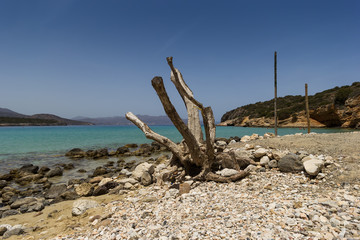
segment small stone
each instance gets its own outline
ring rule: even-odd
[[[86,212],[87,209],[92,208],[98,207],[100,206],[97,202],[93,200],[89,200],[79,199],[80,200],[76,200],[73,204],[72,213],[73,216],[78,216]]]
[[[267,150],[264,148],[260,148],[256,150],[253,155],[254,155],[255,158],[260,158],[266,155],[267,154]]]
[[[277,168],[278,166],[278,161],[274,159],[270,161],[269,160],[268,166],[271,168]]]
[[[180,183],[179,190],[179,195],[181,195],[185,193],[189,193],[191,189],[190,184],[186,183],[182,183],[181,185]]]
[[[239,173],[238,171],[234,169],[225,168],[220,171],[218,171],[215,173],[224,177],[229,177]]]
[[[268,156],[263,156],[260,160],[260,165],[263,166],[267,166],[270,160]]]

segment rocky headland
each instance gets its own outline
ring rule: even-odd
[[[160,154],[165,150],[155,143],[141,146],[130,145],[121,147],[116,151],[109,153],[104,150],[84,151],[75,148],[66,155],[75,160],[81,158],[95,159],[110,154],[119,158],[119,162],[111,162],[97,169],[87,179],[70,179],[67,184],[51,184],[51,169],[47,170],[34,166],[25,166],[2,176],[0,182],[2,204],[0,224],[0,234],[3,238],[16,239],[266,239],[279,237],[285,239],[355,239],[360,237],[360,184],[358,167],[360,156],[360,151],[354,147],[360,145],[360,132],[351,133],[294,135],[275,138],[272,134],[246,136],[229,139],[217,139],[216,144],[217,154],[224,152],[233,152],[240,167],[251,174],[244,179],[234,183],[196,182],[189,176],[183,176],[181,167],[175,174],[170,163],[169,153]],[[219,167],[218,174],[228,176],[237,172],[224,157]],[[122,160],[126,155],[149,156],[148,161],[131,163]],[[19,180],[28,176],[28,184],[18,186]],[[156,153],[161,155],[156,158],[150,157]],[[25,188],[29,184],[33,184],[31,188]],[[58,166],[64,171],[65,166]]]
[[[360,128],[360,82],[356,82],[349,86],[338,87],[321,92],[309,97],[310,113],[310,126],[316,128],[327,127],[350,128]],[[262,127],[274,127],[274,103],[272,99],[271,101],[261,102],[255,104],[251,104],[231,110],[222,116],[220,126]],[[278,123],[279,127],[307,127],[307,120],[305,110],[305,98],[302,96],[287,96],[278,99]]]

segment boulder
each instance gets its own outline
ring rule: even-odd
[[[34,164],[25,164],[27,165],[23,165],[19,170],[19,171],[24,172],[25,172],[29,173],[34,174],[38,173],[39,167],[37,166],[32,165]]]
[[[184,193],[189,193],[191,189],[191,187],[189,183],[183,182],[185,183],[181,183],[179,186],[179,195],[186,194]]]
[[[4,218],[10,216],[19,214],[20,212],[16,210],[12,209],[11,210],[7,210],[2,213],[2,218]]]
[[[20,227],[14,227],[10,230],[8,230],[4,233],[3,238],[4,239],[8,238],[14,235],[20,235],[24,233],[24,232],[23,228],[19,226]]]
[[[6,231],[8,230],[7,227],[3,226],[0,226],[0,236],[3,236]]]
[[[266,155],[267,154],[267,150],[264,148],[258,148],[253,154],[255,158],[260,158]]]
[[[270,161],[269,160],[268,166],[271,168],[277,168],[278,166],[278,161],[274,159]]]
[[[142,185],[147,186],[151,184],[152,184],[153,181],[152,176],[150,173],[146,172],[144,172],[143,175],[142,175],[140,180]]]
[[[27,205],[31,203],[35,202],[38,200],[34,197],[27,197],[25,198],[19,199],[12,203],[10,206],[11,209],[16,209],[22,206],[23,205]]]
[[[86,157],[86,152],[79,148],[76,148],[72,149],[65,154],[65,156],[69,157],[70,158],[77,159]]]
[[[278,161],[278,167],[281,172],[300,172],[304,170],[304,168],[301,160],[299,156],[294,154],[290,154],[292,153],[286,155]]]
[[[94,189],[93,196],[98,196],[103,195],[108,193],[108,188],[104,185],[102,186],[100,186]]]
[[[238,169],[239,167],[235,158],[235,153],[233,156],[227,153],[221,153],[217,154],[216,158],[222,169],[223,168],[234,169]]]
[[[52,185],[48,190],[45,195],[45,198],[50,199],[54,199],[61,195],[63,193],[67,190],[67,188],[66,184],[60,184],[56,185]]]
[[[79,198],[79,196],[75,191],[74,189],[69,189],[71,190],[68,190],[61,194],[60,197],[64,200],[74,200],[78,198]]]
[[[225,168],[220,171],[218,171],[215,173],[224,177],[229,177],[239,173],[237,170],[226,168]]]
[[[103,178],[98,184],[98,186],[102,186],[111,181],[113,180],[110,178]]]
[[[45,174],[45,177],[49,178],[57,176],[62,176],[63,174],[63,169],[60,167],[54,167],[56,168],[52,169]]]
[[[128,147],[124,146],[120,147],[116,150],[116,155],[121,155],[126,153],[130,151]]]
[[[154,167],[153,165],[146,162],[142,163],[137,166],[136,167],[132,173],[132,176],[135,180],[140,181],[142,176],[144,173],[145,172],[150,173],[148,174],[153,174],[154,172]]]
[[[94,171],[92,176],[94,177],[97,176],[103,175],[109,172],[108,171],[106,168],[99,166],[101,167],[97,167]]]
[[[274,159],[279,161],[280,159],[286,155],[286,153],[276,150],[274,150],[273,152],[272,150],[272,155]]]
[[[0,180],[0,189],[3,189],[6,185],[7,187],[7,181],[3,180]]]
[[[260,165],[263,166],[267,166],[269,164],[270,160],[268,156],[263,156],[260,160]]]
[[[74,216],[78,216],[86,212],[87,209],[99,207],[100,206],[96,201],[92,200],[79,199],[79,200],[74,201],[72,211],[72,215]]]
[[[75,187],[75,192],[80,196],[91,196],[93,192],[94,188],[92,184],[88,183],[81,183],[81,184]]]
[[[310,159],[304,162],[303,163],[304,168],[307,173],[312,176],[316,176],[321,170],[324,166],[324,161],[320,159],[314,158],[312,159]]]
[[[247,135],[244,135],[241,139],[240,141],[243,142],[247,142],[251,140],[251,137]]]

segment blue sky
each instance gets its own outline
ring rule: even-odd
[[[150,81],[155,76],[162,76],[172,100],[181,115],[185,118],[185,109],[169,78],[170,71],[166,61],[166,56],[173,56],[175,65],[179,69],[198,100],[204,104],[212,106],[217,121],[225,112],[240,106],[273,98],[273,55],[276,50],[278,54],[278,96],[304,95],[304,84],[308,82],[310,94],[337,86],[348,85],[355,81],[360,81],[360,1],[355,0],[337,1],[328,0],[276,1],[242,1],[238,0],[216,1],[207,0],[185,1],[153,0],[123,1],[64,0],[56,1],[1,0],[0,7],[0,106],[25,114],[51,113],[65,117],[86,116],[90,117],[121,116],[130,111],[136,114],[165,115]]]

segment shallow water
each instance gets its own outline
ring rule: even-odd
[[[47,166],[51,167],[59,163],[73,163],[77,169],[82,168],[92,168],[104,164],[108,161],[118,159],[96,160],[71,160],[64,156],[67,151],[73,148],[81,148],[85,150],[102,148],[106,147],[110,150],[114,150],[128,143],[150,143],[151,140],[146,139],[143,133],[136,126],[58,126],[54,127],[0,127],[0,174],[6,173],[11,169],[17,168],[27,163],[31,163],[40,166]],[[261,135],[267,132],[274,132],[274,129],[260,128],[226,127],[217,127],[217,137],[225,137],[250,135],[254,133]],[[151,126],[153,130],[177,142],[181,141],[181,137],[174,126]],[[277,130],[279,135],[293,134],[299,132],[306,133],[306,129],[290,128],[282,128]],[[313,129],[312,132],[325,133],[349,131],[342,129]]]

